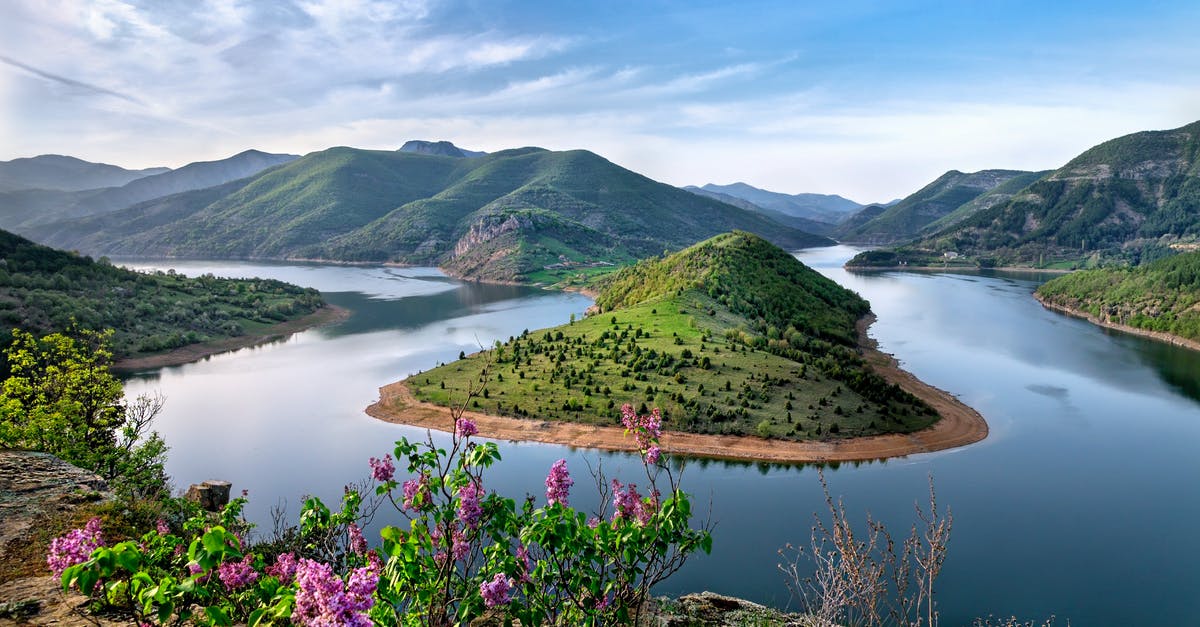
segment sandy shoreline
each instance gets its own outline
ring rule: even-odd
[[[273,325],[259,333],[184,346],[164,353],[123,359],[114,363],[111,369],[125,372],[177,365],[193,362],[208,356],[271,342],[307,329],[344,320],[349,317],[350,311],[338,306],[326,304],[312,313],[302,317]]]
[[[1168,333],[1148,330],[1104,320],[1083,311],[1048,301],[1043,297],[1035,292],[1033,295],[1036,300],[1046,308],[1059,313],[1085,320],[1100,327],[1151,339],[1171,344],[1192,350],[1200,351],[1200,342],[1173,335]]]
[[[876,436],[834,441],[797,442],[765,439],[752,436],[723,436],[665,432],[661,443],[667,452],[687,456],[784,463],[872,460],[943,450],[972,444],[988,437],[988,425],[981,415],[946,392],[928,385],[900,368],[892,357],[877,350],[875,342],[866,332],[875,317],[867,316],[858,323],[861,353],[876,373],[930,404],[943,417],[931,427],[914,433]],[[475,422],[482,437],[514,441],[533,441],[607,450],[634,450],[633,440],[625,436],[623,428],[509,418],[468,411],[464,414]],[[365,410],[367,414],[382,421],[444,431],[453,429],[449,408],[418,401],[402,380],[380,388],[380,399]]]

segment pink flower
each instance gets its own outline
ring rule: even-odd
[[[480,486],[472,480],[457,491],[460,501],[458,512],[460,519],[466,527],[473,530],[478,528],[483,512],[480,499],[484,492]]]
[[[428,477],[423,474],[418,478],[405,481],[402,486],[403,492],[403,503],[405,508],[411,509],[419,511],[428,508],[432,503],[432,495],[429,489]]]
[[[654,465],[658,464],[661,454],[661,448],[656,444],[649,446],[644,457],[647,463]]]
[[[568,506],[569,491],[574,482],[570,477],[567,468],[565,459],[560,459],[553,464],[545,481],[547,504],[552,505],[558,503],[564,506]]]
[[[334,573],[330,565],[307,559],[299,559],[296,569],[296,586],[295,603],[291,619],[295,624],[313,627],[326,627],[345,625],[356,627],[370,627],[372,623],[367,614],[374,603],[373,596],[378,584],[381,566],[378,560],[373,560],[365,567],[352,570],[345,585]]]
[[[101,522],[98,517],[94,517],[88,521],[83,529],[73,529],[63,536],[51,541],[47,557],[47,565],[56,577],[61,577],[64,570],[71,566],[85,562],[89,559],[93,551],[104,544],[100,526]]]
[[[360,528],[355,523],[351,522],[348,526],[349,548],[352,553],[361,556],[366,554],[367,550],[367,543]]]
[[[218,577],[228,590],[232,591],[250,585],[258,579],[259,575],[252,566],[252,555],[248,554],[239,562],[223,562],[218,567]]]
[[[455,425],[455,431],[458,436],[462,438],[466,438],[477,434],[478,430],[476,424],[468,418],[457,418]]]
[[[624,519],[632,519],[643,525],[647,522],[654,513],[655,507],[647,504],[636,488],[636,484],[629,484],[622,487],[619,481],[613,478],[611,485],[614,495],[613,504],[616,509],[613,516],[613,520]]]
[[[497,573],[490,582],[486,581],[480,584],[480,592],[485,602],[486,607],[491,608],[501,605],[507,604],[510,600],[509,593],[514,583],[511,579],[507,578],[502,573]]]
[[[633,433],[639,450],[649,464],[657,464],[662,449],[657,446],[661,433],[661,414],[658,408],[653,409],[649,415],[638,416],[630,404],[624,404],[621,409],[622,413],[622,423],[626,429],[626,433]]]
[[[298,562],[293,553],[282,553],[276,558],[276,562],[265,570],[267,574],[275,577],[282,582],[286,583],[291,581],[295,574]]]
[[[156,522],[156,530],[159,535],[168,535],[170,531],[169,527],[164,519],[160,518]]]
[[[373,457],[369,458],[369,464],[372,470],[372,476],[376,481],[383,482],[391,481],[394,475],[395,469],[390,455],[386,455],[381,460]]]

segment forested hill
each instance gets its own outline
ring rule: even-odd
[[[493,348],[407,379],[407,385],[419,399],[440,404],[465,402],[468,386],[477,385],[482,368],[491,368],[485,390],[473,402],[474,409],[504,416],[601,424],[619,424],[619,408],[627,402],[636,408],[660,407],[666,428],[699,433],[749,435],[800,440],[916,431],[931,424],[937,416],[922,402],[870,372],[855,348],[855,322],[870,310],[867,302],[803,265],[791,255],[750,233],[731,233],[718,236],[664,258],[646,259],[607,278],[595,303],[604,311],[556,328],[525,333]]]
[[[318,292],[274,280],[252,279],[189,278],[175,274],[145,274],[126,270],[82,256],[41,246],[4,230],[0,235],[0,347],[8,347],[15,327],[38,335],[66,331],[74,327],[92,330],[114,329],[112,348],[117,358],[160,352],[185,345],[253,333],[272,324],[314,312],[323,304]]]
[[[153,201],[98,218],[60,223],[30,232],[41,242],[94,254],[234,258],[295,258],[436,264],[457,275],[476,279],[535,281],[546,268],[577,268],[599,263],[620,263],[681,248],[730,229],[749,230],[788,248],[828,245],[833,241],[776,223],[767,217],[651,180],[584,150],[556,152],[535,148],[508,150],[468,159],[403,152],[334,148],[309,155],[217,193],[200,192]]]
[[[777,339],[783,334],[798,330],[804,334],[849,345],[856,341],[855,322],[869,311],[869,302],[811,269],[786,252],[753,234],[735,232],[720,235],[665,258],[646,260],[603,281],[595,304],[603,311],[625,308],[649,301],[674,296],[690,290],[697,290],[751,323],[751,329],[762,336]]]
[[[1079,271],[1056,278],[1042,285],[1037,291],[1038,298],[1045,302],[1092,316],[1102,321],[1150,331],[1163,332],[1189,340],[1200,341],[1200,312],[1196,309],[1200,301],[1200,252],[1188,252],[1134,268],[1108,268]]]
[[[1170,246],[1200,241],[1200,121],[1173,130],[1140,132],[1107,141],[1080,154],[1064,166],[1036,180],[1007,199],[896,251],[895,260],[913,263],[949,252],[989,265],[1080,267],[1115,261],[1134,265],[1170,254]]]

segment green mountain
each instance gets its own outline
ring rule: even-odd
[[[836,224],[850,214],[862,207],[860,204],[837,195],[803,193],[791,195],[761,189],[739,182],[727,185],[706,184],[700,188],[705,191],[722,193],[749,201],[762,208],[793,216],[832,224]]]
[[[154,353],[200,342],[252,334],[272,324],[311,313],[323,305],[319,292],[272,280],[235,280],[210,277],[189,278],[173,273],[144,274],[118,268],[111,264],[42,246],[8,232],[0,232],[0,348],[9,346],[14,328],[40,335],[68,331],[73,327],[93,330],[114,329],[113,348],[117,358]]]
[[[830,240],[778,224],[761,215],[683,191],[636,174],[587,151],[552,152],[537,148],[508,150],[470,159],[403,152],[335,148],[309,155],[222,190],[201,190],[184,197],[168,197],[103,216],[51,225],[31,231],[39,240],[66,248],[112,255],[171,256],[234,258],[300,258],[441,265],[450,272],[475,279],[510,281],[543,280],[545,272],[625,262],[682,247],[732,228],[754,231],[790,249],[831,244]]]
[[[932,234],[955,225],[980,212],[996,206],[1009,200],[1015,195],[1037,180],[1050,173],[1050,171],[1039,171],[1035,172],[1024,172],[995,187],[989,191],[980,195],[949,213],[930,223],[921,229],[922,234]]]
[[[31,158],[22,158],[0,162],[0,192],[36,189],[43,190],[76,191],[119,186],[147,176],[169,172],[170,168],[151,168],[143,170],[129,170],[113,165],[88,162],[74,157],[59,155],[42,155]]]
[[[877,204],[872,204],[864,207],[848,216],[834,231],[850,231],[858,228],[866,224],[886,211],[888,206]]]
[[[984,264],[1072,267],[1110,263],[1138,264],[1170,254],[1172,245],[1192,243],[1200,237],[1200,121],[1177,129],[1136,133],[1105,142],[1079,155],[1064,166],[1040,178],[1006,200],[898,250],[899,257],[909,259],[952,252]]]
[[[839,241],[850,243],[877,245],[912,239],[930,224],[954,212],[968,203],[1015,178],[1027,176],[1026,172],[1003,170],[988,170],[972,173],[963,173],[952,169],[926,186],[864,223],[845,224],[834,232]]]
[[[1166,333],[1193,341],[1200,340],[1200,252],[1187,252],[1133,268],[1108,268],[1077,271],[1054,279],[1038,287],[1036,295],[1042,302],[1107,322],[1146,330]]]
[[[407,379],[407,385],[419,399],[441,404],[465,402],[468,386],[476,383],[485,364],[489,369],[487,387],[472,403],[481,412],[540,420],[618,424],[621,404],[662,408],[666,428],[702,433],[747,434],[796,440],[912,431],[928,426],[937,418],[925,404],[868,371],[856,349],[856,321],[870,310],[867,302],[802,264],[793,256],[757,236],[736,231],[719,235],[666,257],[644,260],[601,279],[595,312],[585,319],[544,331],[526,332],[496,347]]]
[[[447,156],[462,158],[484,156],[485,152],[465,150],[458,147],[448,141],[438,141],[434,142],[421,140],[408,140],[398,151],[429,155]]]
[[[256,150],[248,150],[228,158],[216,161],[191,163],[178,169],[136,179],[121,186],[80,191],[22,190],[0,194],[0,228],[7,228],[25,234],[32,234],[37,226],[64,220],[107,213],[149,200],[193,190],[202,189],[251,176],[269,168],[299,158],[294,155],[264,153]]]

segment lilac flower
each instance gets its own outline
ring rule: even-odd
[[[466,527],[473,530],[478,528],[483,512],[480,500],[485,491],[473,480],[457,490],[460,501],[458,513],[460,519]]]
[[[545,481],[547,504],[552,505],[558,503],[564,506],[568,506],[569,491],[574,482],[570,477],[567,468],[565,459],[560,459],[553,464]]]
[[[516,556],[522,567],[520,579],[520,583],[529,583],[532,581],[530,576],[535,566],[530,556],[527,548],[524,544],[520,544],[517,549]]]
[[[636,489],[636,484],[628,484],[622,487],[618,480],[613,479],[611,483],[614,495],[613,504],[616,509],[613,516],[613,520],[622,519],[633,519],[642,524],[648,521],[650,513],[645,506],[642,497]]]
[[[501,605],[507,604],[510,600],[509,593],[514,584],[512,580],[505,577],[502,573],[497,573],[490,582],[486,581],[480,584],[480,592],[485,602],[486,607],[491,608]]]
[[[477,434],[478,430],[476,424],[468,418],[457,418],[455,425],[455,433],[461,438],[466,438]]]
[[[88,521],[83,529],[73,529],[63,536],[51,541],[47,557],[47,565],[56,577],[61,577],[64,570],[71,566],[87,561],[94,550],[104,544],[100,526],[101,522],[98,517],[94,517]]]
[[[196,582],[202,584],[207,582],[211,578],[211,573],[205,573],[204,569],[196,562],[190,562],[186,565],[191,575],[195,576],[203,574],[203,576],[196,577]]]
[[[345,585],[334,573],[330,565],[307,559],[299,559],[296,569],[296,585],[295,604],[290,620],[299,625],[317,627],[344,625],[355,627],[369,627],[372,623],[366,614],[374,604],[373,596],[378,584],[380,565],[377,559],[372,561],[365,567],[352,570]]]
[[[646,462],[652,465],[658,464],[661,454],[661,448],[656,444],[652,444],[647,450],[644,457]]]
[[[383,482],[391,481],[394,476],[395,469],[390,455],[385,455],[381,460],[373,457],[369,458],[369,464],[372,470],[372,476],[376,481]]]
[[[259,577],[259,573],[255,571],[252,565],[252,555],[248,554],[239,562],[223,562],[218,567],[218,577],[225,586],[227,590],[232,591],[254,583]]]
[[[298,562],[293,553],[289,552],[278,555],[274,564],[266,569],[267,574],[275,577],[282,582],[287,583],[291,581],[295,575],[297,568]]]
[[[365,555],[367,551],[367,543],[360,528],[355,523],[351,522],[348,526],[349,548],[352,553],[361,556]]]
[[[455,561],[462,561],[466,559],[470,553],[471,546],[466,537],[461,531],[456,529],[452,535],[451,555]]]
[[[432,496],[429,489],[428,477],[423,474],[416,479],[411,479],[404,482],[402,487],[403,491],[403,503],[405,508],[416,510],[420,510],[428,508],[432,503]]]
[[[170,531],[169,527],[165,520],[161,518],[156,520],[156,530],[159,535],[168,535]]]
[[[661,424],[662,420],[660,410],[656,408],[648,415],[638,416],[630,404],[624,404],[621,409],[622,413],[622,423],[626,429],[626,433],[633,432],[638,448],[646,458],[647,462],[652,464],[657,463],[661,450],[657,445],[658,441],[661,436]],[[649,458],[653,454],[653,461]]]

